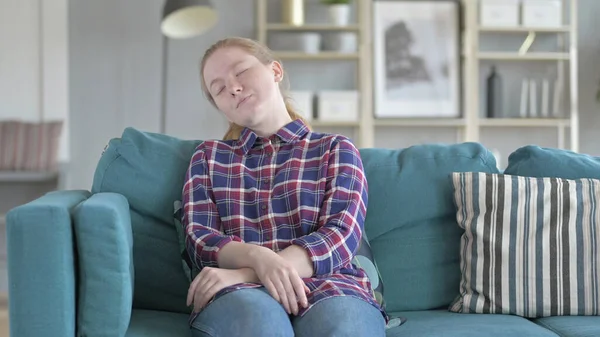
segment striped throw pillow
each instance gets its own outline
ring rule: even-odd
[[[452,173],[458,225],[465,230],[461,240],[460,264],[461,270],[460,294],[450,306],[450,311],[462,313],[477,313],[510,314],[531,318],[535,317],[600,314],[600,180],[582,179],[539,178],[472,172]]]

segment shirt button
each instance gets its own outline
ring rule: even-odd
[[[265,240],[269,241],[267,240],[271,240],[271,236],[268,234],[267,234],[264,236]]]
[[[262,205],[261,208],[261,209],[265,210],[267,208],[266,205]]]

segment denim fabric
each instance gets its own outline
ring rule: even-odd
[[[300,337],[317,337],[321,336],[334,337],[338,336],[369,337],[385,336],[385,321],[379,310],[368,303],[355,297],[345,296],[338,296],[326,299],[317,303],[301,317],[287,314],[283,307],[262,287],[253,289],[243,289],[228,293],[215,300],[200,313],[192,323],[192,336],[197,337],[244,336],[279,337],[295,336]]]

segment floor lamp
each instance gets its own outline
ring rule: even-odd
[[[210,0],[167,0],[164,5],[161,25],[161,29],[163,36],[162,74],[161,91],[161,116],[160,133],[166,133],[166,109],[167,89],[168,49],[169,38],[182,39],[194,37],[202,34],[215,25],[217,21],[217,14]]]

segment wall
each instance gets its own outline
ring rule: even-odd
[[[160,130],[162,39],[158,30],[162,0],[133,0],[127,1],[106,0],[100,1],[69,1],[70,75],[71,156],[74,160],[71,165],[71,188],[89,188],[98,157],[109,138],[119,136],[125,126],[133,126],[150,131]],[[254,37],[254,1],[221,0],[213,1],[219,13],[220,19],[218,25],[205,35],[193,39],[170,41],[168,45],[167,98],[166,104],[168,116],[166,126],[166,133],[183,138],[219,138],[226,129],[225,121],[203,97],[199,85],[198,63],[205,49],[217,39],[230,35]],[[600,53],[600,43],[595,35],[599,25],[593,15],[600,13],[600,2],[595,0],[580,0],[580,69],[581,151],[600,155],[600,143],[593,141],[600,125],[599,107],[594,101],[594,94],[600,74],[600,63],[596,62]],[[405,146],[414,142],[439,141],[455,142],[454,130],[390,129],[378,130],[377,146],[394,147]],[[319,64],[314,72],[307,72],[307,66],[287,62],[293,88],[302,88],[313,84],[317,75],[319,83],[337,76],[347,76],[347,64]],[[507,135],[521,143],[535,142],[543,145],[554,146],[554,134],[535,135],[518,131],[511,133],[497,133],[490,136],[495,144]],[[338,79],[321,85],[345,87],[347,80]],[[506,143],[513,148],[516,144]]]
[[[67,0],[0,0],[0,120],[16,119],[30,122],[60,120],[64,121],[60,143],[58,158],[61,172],[60,179],[45,179],[41,181],[33,181],[27,178],[16,181],[12,175],[0,175],[0,222],[4,213],[11,208],[35,198],[46,192],[57,188],[68,186],[66,171],[70,157],[69,142],[69,127],[68,114],[69,108],[68,87],[68,33]]]
[[[0,120],[16,118],[28,121],[51,120],[63,120],[67,123],[64,127],[60,143],[59,160],[66,163],[69,159],[68,139],[69,135],[68,114],[69,106],[67,77],[68,77],[67,0],[0,0]]]

